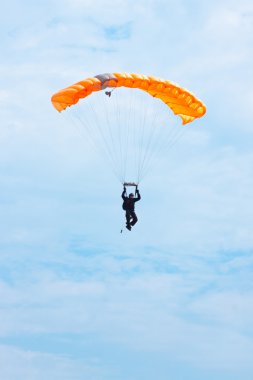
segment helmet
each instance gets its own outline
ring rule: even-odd
[[[134,196],[133,192],[132,194],[131,192],[129,195],[129,198],[133,198]]]

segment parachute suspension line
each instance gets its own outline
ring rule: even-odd
[[[135,118],[136,112],[134,112],[136,107],[136,91],[131,91],[124,89],[117,89],[114,95],[110,97],[110,100],[104,96],[103,101],[104,109],[107,120],[108,130],[109,134],[105,133],[110,141],[111,149],[114,154],[114,160],[118,167],[118,171],[120,174],[121,182],[124,183],[126,179],[126,175],[129,175],[129,169],[131,169],[131,163],[136,163],[137,162],[136,155],[136,149],[135,149],[137,138],[137,132],[140,130],[136,126]],[[122,91],[127,91],[126,97],[124,103],[124,107],[123,109],[121,99],[118,94]],[[106,103],[108,99],[110,103]],[[146,109],[146,107],[142,107],[142,109]],[[136,164],[134,166],[136,169]],[[106,106],[110,105],[110,107]]]
[[[119,149],[118,142],[116,138],[116,134],[117,126],[113,124],[113,120],[110,116],[112,106],[113,108],[113,103],[110,101],[113,99],[109,99],[103,96],[102,98],[103,100],[103,105],[106,122],[108,133],[105,134],[108,135],[111,142],[110,146],[112,147],[111,150],[114,157],[115,166],[117,167],[117,170],[119,174],[119,179],[122,183],[123,180],[122,176],[121,163]],[[110,102],[110,104],[107,103]]]
[[[139,92],[134,89],[134,91],[131,91],[131,110],[130,108],[131,116],[131,153],[132,171],[133,181],[138,184],[138,179],[137,170],[136,170],[138,166],[138,149],[136,149],[138,140],[138,134],[139,130],[138,125],[138,120],[136,117],[137,112],[136,111],[136,107],[138,106],[137,101],[138,93]]]
[[[122,111],[122,105],[119,99],[118,93],[124,89],[117,89],[116,93],[110,99],[110,104],[111,108],[109,107],[110,113],[104,102],[105,112],[108,118],[108,125],[112,126],[109,131],[112,148],[115,155],[115,160],[119,168],[121,183],[124,183],[126,178],[127,169],[129,169],[129,161],[131,161],[129,153],[131,146],[131,125],[132,127],[131,119],[133,112],[133,93],[135,92],[130,91],[130,97],[127,97],[124,103],[127,107],[128,113]],[[113,120],[114,124],[110,121]],[[105,97],[103,99],[107,100]]]
[[[125,153],[123,161],[124,167],[124,171],[123,169],[124,175],[124,181],[126,180],[126,176],[129,175],[129,168],[131,171],[131,152],[132,148],[131,143],[132,143],[131,138],[131,130],[133,127],[131,121],[131,117],[133,113],[133,91],[128,91],[129,97],[127,97],[127,106],[128,104],[127,110],[128,110],[124,125],[122,123],[122,127],[126,130],[125,137]]]
[[[184,126],[180,128],[179,127],[179,132],[177,126],[174,127],[177,128],[177,132],[173,134],[173,137],[173,138],[166,136],[168,137],[164,140],[160,141],[160,143],[157,149],[155,150],[154,151],[152,155],[161,153],[163,151],[167,150],[171,150],[183,137],[186,133],[190,127]],[[142,179],[147,175],[150,169],[152,157],[150,157],[150,159],[143,173]],[[171,136],[172,134],[170,130],[169,136]]]
[[[150,142],[150,148],[145,158],[145,160],[143,160],[142,172],[144,173],[150,165],[150,161],[151,163],[154,156],[154,155],[160,151],[159,146],[159,145],[163,145],[164,141],[167,141],[168,138],[171,139],[171,134],[172,136],[173,132],[172,128],[166,127],[162,124],[166,123],[161,121],[157,122],[154,119],[155,128],[154,128],[156,132],[154,132],[153,140],[151,141]],[[166,139],[166,132],[169,131],[168,135]],[[143,175],[142,178],[143,180]]]
[[[141,163],[143,151],[144,139],[144,133],[146,124],[146,120],[148,111],[148,108],[146,104],[144,104],[144,97],[145,96],[141,97],[141,106],[142,114],[141,116],[142,120],[140,120],[140,124],[139,128],[140,128],[138,143],[139,142],[137,151],[138,157],[137,159],[138,163],[137,180],[138,184],[140,181],[141,167]]]
[[[170,123],[168,111],[166,108],[166,118],[163,118],[165,119],[159,121],[159,124],[157,128],[160,133],[160,136],[158,133],[157,137],[156,144],[154,144],[154,148],[152,152],[151,151],[152,155],[160,151],[160,146],[163,146],[167,141],[171,141],[174,137],[174,134],[181,130],[177,129],[179,128],[170,124]]]
[[[111,99],[106,99],[110,102],[107,104],[105,104],[105,99],[103,96],[102,105],[104,104],[104,112],[106,116],[106,119],[107,123],[103,122],[106,120],[101,120],[100,126],[100,130],[104,137],[104,140],[111,154],[113,162],[118,174],[118,178],[121,183],[122,179],[122,174],[121,165],[120,161],[117,156],[117,142],[115,142],[115,132],[114,134],[115,127],[114,123],[115,125],[114,119],[110,117],[111,113],[111,106],[112,108]]]
[[[148,116],[147,113],[143,116],[146,118],[149,116],[149,122],[144,123],[145,127],[145,134],[146,140],[144,145],[143,138],[140,142],[139,152],[142,152],[142,157],[139,161],[138,174],[138,183],[145,177],[147,171],[148,172],[151,165],[150,164],[155,153],[162,151],[164,146],[170,147],[176,144],[176,143],[185,132],[185,128],[180,128],[172,126],[170,127],[163,125],[168,123],[167,113],[168,111],[166,107],[160,101],[156,99],[152,99],[151,107],[141,107],[142,109],[151,111]],[[160,120],[160,112],[163,107],[164,113],[164,120]],[[143,149],[141,151],[141,145]]]
[[[156,140],[159,138],[160,126],[158,122],[158,116],[160,112],[160,109],[161,103],[157,101],[158,100],[150,97],[150,101],[152,105],[152,107],[150,110],[150,122],[148,123],[149,129],[147,136],[147,140],[145,150],[144,148],[144,152],[143,159],[141,165],[141,171],[140,175],[142,176],[145,166],[146,162],[151,155],[152,155],[152,151],[156,148]]]
[[[95,125],[96,129],[96,130],[99,134],[99,140],[97,141],[103,141],[102,145],[104,145],[105,150],[111,161],[113,167],[115,167],[115,164],[113,154],[111,148],[108,143],[108,142],[105,137],[104,132],[104,124],[102,129],[98,117],[97,113],[94,108],[91,102],[87,102],[87,106],[90,110],[90,114],[94,115],[93,116],[93,124]],[[94,132],[94,137],[95,135],[95,130]],[[116,167],[116,171],[117,173],[117,169]]]
[[[168,137],[163,141],[161,141],[158,147],[158,152],[160,152],[165,149],[167,150],[168,149],[172,148],[184,135],[188,129],[188,127],[186,126],[181,126],[179,127],[175,126],[174,129],[174,133],[170,133],[170,137],[168,139]]]
[[[169,129],[170,131],[167,136],[168,137],[164,136],[164,139],[160,139],[157,144],[154,144],[154,148],[152,152],[152,153],[148,159],[145,164],[145,168],[143,170],[143,174],[142,179],[147,175],[150,169],[152,162],[152,160],[155,155],[159,156],[160,153],[164,151],[166,146],[167,146],[167,148],[173,145],[173,141],[176,142],[178,138],[174,138],[175,133],[173,133],[173,130]],[[183,133],[181,132],[176,132],[176,135],[179,136]]]
[[[94,132],[92,128],[90,123],[86,122],[76,114],[73,116],[69,114],[68,116],[69,116],[77,130],[81,136],[85,141],[88,138],[91,144],[94,147],[98,154],[102,154],[107,162],[112,168],[113,173],[118,180],[119,176],[111,160],[111,158],[106,150],[104,146],[101,142],[97,141],[95,137],[94,136]],[[87,133],[84,133],[84,129],[85,131]]]
[[[141,174],[142,174],[145,167],[146,162],[152,154],[152,151],[155,150],[155,144],[156,140],[159,135],[159,128],[157,120],[158,118],[158,112],[159,107],[155,108],[154,103],[156,102],[152,102],[152,108],[153,108],[151,112],[152,118],[148,124],[147,122],[147,140],[143,150],[143,156],[140,164],[139,181],[141,178]]]
[[[121,183],[123,184],[125,180],[125,177],[123,169],[123,148],[122,129],[122,123],[120,111],[121,107],[120,108],[118,92],[119,91],[115,92],[115,96],[113,97],[113,101],[115,116],[116,121],[117,125],[115,127],[115,133],[117,133],[117,138],[119,145],[119,161],[121,169]]]
[[[127,180],[133,180],[138,184],[148,171],[150,164],[155,153],[160,151],[166,145],[171,146],[178,140],[182,130],[181,128],[169,128],[162,125],[159,105],[162,103],[137,89],[132,90],[117,88],[114,94],[106,96],[103,91],[101,112],[98,112],[98,116],[104,115],[103,121],[98,124],[98,129],[107,149],[106,149],[114,166],[121,183],[123,183]],[[122,90],[128,91],[123,104],[121,100],[120,94]],[[150,104],[146,102],[145,94],[150,100]],[[168,130],[169,142],[166,137]],[[126,178],[130,174],[135,176]],[[95,116],[93,122],[98,118]],[[94,116],[96,111],[93,109]],[[141,94],[145,96],[138,97]],[[135,169],[130,172],[129,169]]]
[[[84,124],[83,119],[88,119],[78,117],[80,123],[86,127],[85,129],[89,132],[91,140],[93,140],[94,145],[100,154],[102,153],[105,157],[109,164],[112,168],[115,175],[119,180],[119,171],[114,159],[113,154],[106,138],[103,131],[104,125],[100,124],[97,113],[94,108],[91,102],[92,100],[88,99],[90,100],[82,105],[91,110],[86,114],[89,115],[92,120],[87,120]],[[99,150],[98,148],[99,145]]]
[[[121,112],[122,108],[122,105],[117,91],[115,94],[114,110],[115,120],[117,124],[115,127],[115,136],[117,136],[116,141],[117,139],[117,148],[119,153],[118,158],[119,166],[120,164],[121,181],[122,185],[125,181],[126,177],[126,173],[128,158],[128,151],[127,153],[128,147],[128,138],[125,137],[127,136],[128,137],[129,131],[129,127],[130,123],[129,118],[129,116],[127,120],[124,116],[124,112]]]
[[[140,162],[141,164],[142,153],[143,147],[145,126],[146,122],[146,118],[147,108],[145,104],[144,103],[144,97],[141,98],[142,103],[141,105],[142,113],[142,117],[140,121],[140,127],[139,140],[138,159],[137,158],[138,162],[138,182],[140,181],[141,167]]]
[[[118,128],[118,134],[120,142],[120,147],[121,155],[120,159],[122,183],[125,183],[126,171],[127,155],[126,150],[127,148],[124,140],[125,140],[126,129],[127,129],[125,125],[126,123],[124,119],[124,116],[121,111],[122,107],[120,103],[119,97],[117,92],[117,96],[115,100],[115,105],[118,121],[117,130]],[[125,147],[123,150],[123,146]]]
[[[164,125],[163,116],[166,120],[168,110],[159,100],[154,98],[140,90],[136,89],[131,90],[118,88],[113,94],[108,95],[103,92],[99,93],[97,98],[93,97],[87,99],[76,108],[83,109],[83,116],[80,118],[77,114],[73,121],[78,120],[78,123],[73,123],[85,138],[84,130],[88,132],[88,136],[97,151],[105,157],[115,176],[122,184],[126,181],[133,181],[138,185],[148,173],[150,169],[153,157],[164,149],[173,147],[182,137],[188,128],[171,125]],[[121,96],[121,90],[125,91],[126,95],[124,103]],[[165,112],[160,112],[163,106]],[[133,177],[127,177],[130,173]]]
[[[122,145],[120,136],[119,132],[121,128],[120,127],[120,115],[119,111],[120,109],[116,104],[115,99],[117,99],[117,90],[114,95],[111,97],[110,102],[110,110],[109,117],[111,121],[112,129],[112,139],[113,137],[115,143],[114,146],[114,150],[116,154],[117,165],[119,166],[120,179],[121,184],[124,180],[124,178],[122,174],[122,155],[121,151],[122,149]]]
[[[128,167],[128,171],[132,178],[128,178],[130,179],[135,181],[135,183],[137,179],[136,175],[137,159],[137,152],[136,145],[137,137],[136,137],[138,129],[136,123],[136,117],[135,119],[136,111],[135,112],[136,104],[136,91],[134,90],[135,91],[130,91],[130,96],[128,100],[129,108],[129,113],[128,111],[129,119],[129,134],[130,150],[130,154],[128,154],[128,158],[127,163]]]
[[[149,101],[150,107],[148,103],[148,107],[144,105],[143,108],[145,111],[144,118],[145,116],[145,124],[144,122],[145,130],[145,139],[140,142],[140,147],[141,155],[139,163],[138,176],[138,181],[142,180],[141,179],[146,160],[147,160],[151,153],[154,145],[155,138],[158,133],[157,120],[159,112],[159,107],[157,107],[157,102],[147,94]]]
[[[140,155],[140,146],[138,151],[138,148],[137,150],[139,140],[140,138],[139,121],[137,117],[137,111],[136,113],[134,109],[133,116],[133,148],[134,146],[133,153],[134,157],[133,158],[133,165],[135,169],[135,179],[137,186],[139,182],[138,163],[138,158]],[[137,90],[135,91],[133,91],[134,97],[134,103],[135,107],[138,107],[138,97],[139,91]]]

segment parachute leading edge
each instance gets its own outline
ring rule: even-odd
[[[193,94],[187,90],[172,82],[151,76],[147,76],[140,74],[116,73],[111,74],[101,74],[94,77],[88,78],[74,84],[54,94],[51,99],[53,106],[60,112],[77,103],[79,100],[88,96],[94,92],[103,90],[107,88],[123,87],[140,89],[148,93],[152,96],[158,98],[162,101],[172,110],[174,114],[179,116],[182,120],[183,124],[189,123],[198,118],[202,117],[206,112],[206,106]]]

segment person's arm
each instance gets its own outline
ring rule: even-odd
[[[123,191],[121,196],[124,201],[127,197],[126,196],[126,187],[124,187]]]
[[[139,201],[141,198],[141,196],[138,189],[136,189],[137,198],[136,196],[135,201]]]

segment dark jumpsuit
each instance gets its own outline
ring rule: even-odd
[[[123,208],[126,212],[126,220],[127,226],[134,226],[138,220],[134,210],[135,210],[135,202],[139,201],[141,198],[140,194],[138,190],[136,190],[137,196],[136,198],[130,198],[126,196],[126,190],[124,190],[122,194],[122,199],[124,200],[123,207]]]

